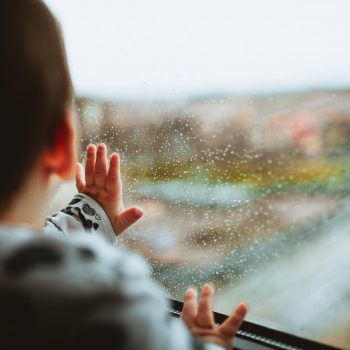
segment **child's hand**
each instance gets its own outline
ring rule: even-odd
[[[193,334],[199,336],[204,341],[215,343],[229,350],[232,350],[232,341],[244,318],[247,312],[247,305],[243,303],[240,303],[233,312],[219,327],[215,326],[213,313],[212,310],[212,302],[214,291],[210,285],[205,284],[201,292],[199,306],[197,303],[197,292],[191,288],[186,291],[184,300],[184,304],[181,316],[181,318]]]
[[[143,211],[138,207],[132,207],[128,209],[124,208],[122,197],[122,184],[120,170],[120,157],[116,152],[111,155],[108,168],[107,151],[105,144],[99,144],[96,151],[95,145],[89,145],[87,148],[87,159],[85,167],[85,181],[83,174],[83,165],[78,162],[76,176],[76,186],[79,192],[86,194],[96,200],[102,207],[110,220],[116,234],[119,234],[143,216]]]

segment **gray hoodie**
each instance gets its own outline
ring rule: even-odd
[[[191,334],[181,321],[170,316],[164,291],[151,279],[150,269],[140,257],[130,252],[117,247],[114,231],[107,216],[98,203],[86,195],[78,194],[65,209],[47,218],[46,226],[41,231],[31,230],[27,228],[1,225],[0,231],[0,326],[3,335],[0,344],[28,344],[39,340],[52,349],[79,349],[109,348],[124,349],[183,349],[223,349],[215,344],[203,343]]]

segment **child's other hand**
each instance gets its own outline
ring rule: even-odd
[[[181,318],[188,328],[193,334],[199,336],[204,341],[215,343],[229,350],[232,350],[232,341],[244,318],[247,312],[247,305],[243,303],[239,304],[228,318],[219,326],[215,326],[213,313],[212,310],[212,302],[214,291],[210,285],[205,284],[202,289],[200,297],[199,306],[197,303],[197,292],[191,288],[187,290],[185,294],[183,310],[182,309]]]
[[[120,170],[120,156],[116,153],[112,153],[108,166],[107,153],[107,147],[103,144],[99,144],[96,150],[96,145],[89,145],[87,148],[87,160],[85,166],[85,180],[83,174],[84,170],[82,164],[77,163],[76,182],[76,186],[79,192],[88,195],[97,201],[103,208],[111,222],[116,234],[120,234],[131,225],[143,216],[143,211],[138,207],[132,207],[128,209],[124,208],[122,196],[122,184]]]

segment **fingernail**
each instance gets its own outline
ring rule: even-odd
[[[188,288],[185,292],[185,294],[195,294],[196,296],[197,292],[195,288],[190,288],[192,287]]]
[[[95,145],[93,144],[89,144],[87,147],[87,151],[91,151],[95,150]]]
[[[135,210],[135,212],[134,212],[137,217],[142,217],[144,214],[143,210],[140,208],[136,207]]]
[[[214,288],[213,284],[212,284],[208,282],[204,284],[203,289],[205,289],[207,291],[213,291],[214,293]]]
[[[243,302],[240,303],[248,309],[248,307],[249,307],[247,303]]]

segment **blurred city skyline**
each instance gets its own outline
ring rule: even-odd
[[[278,1],[274,0],[256,1],[252,0],[189,1],[181,0],[174,2],[155,0],[141,1],[83,0],[45,0],[60,21],[64,35],[75,89],[78,95],[115,98],[185,98],[192,95],[223,93],[253,93],[330,88],[350,88],[350,49],[347,44],[350,31],[348,17],[350,2],[343,0]]]

